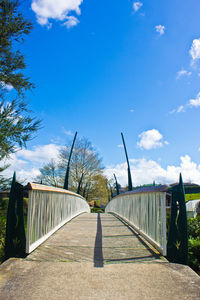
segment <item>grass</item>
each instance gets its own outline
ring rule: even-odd
[[[185,198],[186,202],[187,202],[191,200],[193,200],[200,199],[200,193],[196,194],[185,194]]]

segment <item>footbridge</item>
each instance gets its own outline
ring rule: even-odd
[[[30,183],[24,188],[17,184],[13,185],[11,192],[10,213],[13,207],[17,206],[15,224],[8,224],[8,229],[11,233],[14,225],[16,229],[16,233],[21,245],[25,249],[27,256],[23,258],[10,258],[3,263],[0,268],[0,299],[134,299],[198,299],[200,295],[200,279],[190,268],[182,264],[171,263],[166,259],[168,248],[171,249],[167,242],[166,233],[166,191],[158,189],[150,192],[128,192],[113,198],[108,204],[104,214],[90,213],[89,205],[82,196],[69,191],[37,184]],[[27,217],[26,231],[18,230],[23,227],[22,212],[22,203],[24,195],[28,198]],[[10,235],[10,240],[7,240],[7,247],[15,247],[15,242]],[[179,219],[182,212],[180,202],[179,208],[176,212]],[[8,252],[12,253],[12,248]]]

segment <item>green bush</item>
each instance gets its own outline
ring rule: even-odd
[[[102,208],[91,207],[91,213],[104,213],[104,209]]]
[[[9,198],[0,198],[0,211],[7,211],[8,206]]]
[[[199,273],[200,271],[200,239],[192,239],[192,238],[188,240],[188,258],[189,266],[195,271]]]
[[[195,271],[199,274],[200,274],[200,217],[196,217],[198,218],[192,218],[188,219],[188,262],[189,266]]]
[[[192,218],[188,219],[188,237],[194,239],[200,239],[200,217],[196,217],[198,218]]]
[[[1,214],[0,217],[0,263],[4,260],[5,252],[5,243],[6,227],[6,216],[5,216]]]

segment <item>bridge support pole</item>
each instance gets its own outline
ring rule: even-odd
[[[77,136],[77,132],[76,132],[74,137],[72,145],[69,156],[68,161],[66,173],[64,185],[64,189],[68,190],[69,177],[70,163],[73,150],[75,142]]]
[[[121,135],[122,139],[125,152],[127,162],[128,170],[127,168],[128,174],[128,190],[131,191],[133,190],[132,181],[130,166],[128,156],[126,147],[124,137],[122,132]]]
[[[185,196],[184,187],[181,174],[180,173],[179,183],[177,186],[173,187],[171,191],[172,195],[171,214],[170,228],[168,237],[167,252],[167,257],[169,261],[173,262],[188,265],[188,243],[187,220],[187,216],[185,200]],[[178,213],[178,218],[177,216]]]
[[[116,176],[117,175],[113,174],[115,179],[116,187],[117,195],[119,195],[120,194],[119,189],[119,188]]]

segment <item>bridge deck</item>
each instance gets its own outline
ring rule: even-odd
[[[156,299],[167,299],[171,300],[188,299],[200,299],[200,278],[189,267],[181,265],[173,264],[163,261],[146,245],[141,241],[139,237],[121,222],[111,215],[103,214],[99,215],[95,214],[83,214],[70,222],[64,226],[37,249],[25,259],[9,259],[0,266],[0,300],[27,300],[47,300],[62,300],[71,299],[69,300],[107,299],[111,300],[122,299],[128,300],[135,299],[143,300]]]
[[[118,219],[112,215],[108,214],[82,214],[64,226],[26,258],[27,260],[44,261],[82,262],[85,261],[94,262],[94,267],[102,267],[106,263],[114,263],[148,261],[158,260],[160,258],[148,245],[144,243],[141,237],[127,226],[126,226]]]

